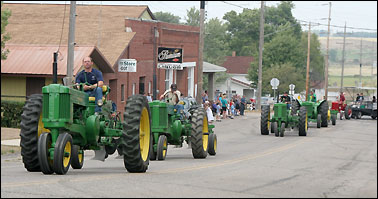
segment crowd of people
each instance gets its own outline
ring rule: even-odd
[[[245,97],[246,96],[241,96],[236,94],[232,96],[232,97],[229,101],[226,94],[227,93],[222,93],[213,100],[209,100],[208,95],[206,90],[202,95],[202,104],[206,111],[209,122],[215,121],[220,122],[225,119],[229,118],[230,119],[234,119],[235,116],[243,116],[245,110],[247,106],[247,101]]]

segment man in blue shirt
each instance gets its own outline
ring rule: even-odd
[[[83,60],[83,62],[84,70],[83,70],[77,74],[76,78],[76,82],[77,84],[82,83],[87,83],[90,85],[84,85],[84,91],[90,96],[94,96],[96,105],[95,109],[96,115],[97,113],[102,111],[101,107],[103,103],[102,99],[103,95],[102,93],[103,79],[102,72],[96,69],[92,68],[93,63],[91,58],[86,56]]]

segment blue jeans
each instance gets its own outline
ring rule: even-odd
[[[179,113],[181,117],[182,120],[183,118],[182,117],[181,110],[184,110],[184,106],[181,104],[176,104],[175,106],[174,104],[174,109],[178,110],[177,111],[177,113]]]
[[[91,97],[95,96],[95,102],[96,106],[95,108],[95,112],[101,112],[102,110],[102,108],[97,105],[98,100],[101,99],[102,99],[103,96],[102,89],[103,88],[97,87],[96,88],[92,90],[88,90],[84,92],[86,93]]]

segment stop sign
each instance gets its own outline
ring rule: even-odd
[[[270,82],[271,86],[275,88],[279,85],[279,80],[276,78],[272,78]]]

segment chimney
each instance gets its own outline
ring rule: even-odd
[[[233,51],[232,53],[232,57],[235,57],[236,55],[236,51]]]

